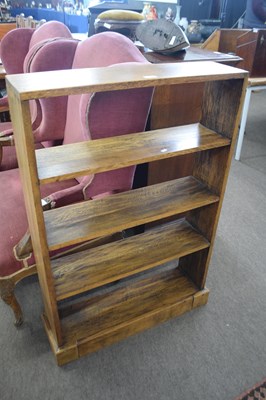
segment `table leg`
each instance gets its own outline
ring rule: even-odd
[[[262,85],[260,86],[250,86],[246,89],[246,93],[243,108],[240,126],[238,139],[236,147],[236,151],[235,158],[236,160],[240,160],[241,151],[243,142],[244,134],[246,126],[247,119],[249,107],[251,96],[251,92],[254,91],[266,90],[266,85]]]
[[[251,94],[251,87],[249,87],[246,89],[246,93],[243,108],[241,120],[240,125],[239,133],[237,142],[235,158],[236,160],[240,160],[241,150],[243,142],[244,135],[247,119],[248,111],[250,102]]]

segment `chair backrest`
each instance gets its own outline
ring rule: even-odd
[[[72,38],[72,35],[68,28],[62,23],[57,21],[50,21],[45,23],[36,29],[28,28],[18,28],[11,31],[6,34],[1,41],[0,53],[2,62],[7,74],[12,74],[23,73],[23,66],[25,58],[30,49],[38,43],[44,40],[60,37],[63,38]]]
[[[69,96],[68,101],[68,108],[64,140],[64,144],[93,139],[115,136],[143,131],[145,127],[151,103],[153,88],[136,89]],[[149,63],[131,41],[123,35],[112,32],[104,32],[98,34],[78,43],[74,58],[73,68],[98,67],[104,67],[122,63]],[[83,184],[86,189],[86,197],[94,197],[100,194],[126,190],[130,189],[132,184],[135,168],[135,166],[119,170],[98,174],[95,177],[89,176],[77,179],[79,183]]]
[[[33,131],[34,141],[37,143],[41,142],[46,146],[54,145],[54,141],[63,140],[65,127],[67,104],[68,96],[62,96],[60,97],[49,98],[31,101],[31,111]],[[28,53],[24,63],[24,72],[28,73],[68,69],[72,68],[73,60],[78,41],[74,39],[58,39],[50,39],[37,43]]]
[[[9,32],[3,39],[1,43],[1,54],[3,64],[8,74],[55,70],[71,68],[76,44],[69,29],[62,23],[57,21],[50,21],[45,23],[35,30],[30,28],[19,28]],[[47,125],[48,117],[46,121],[42,121],[43,116],[47,114],[48,104],[59,105],[54,109],[59,109],[59,116],[64,110],[63,105],[66,101],[66,99],[57,100],[40,102],[38,101],[31,101],[31,116],[35,142],[52,141],[51,143],[44,143],[47,145],[52,145],[54,140],[63,139],[63,133],[62,129],[49,129],[53,126],[51,119]],[[56,51],[50,56],[46,56],[53,50],[42,45],[47,41],[55,40],[59,38],[63,38],[69,41],[73,41],[72,44],[61,43],[62,47],[59,50],[57,45],[55,45]],[[69,48],[69,52],[64,50]]]
[[[18,28],[13,30],[12,30],[5,35],[1,41],[1,47],[0,45],[1,53],[1,59],[4,67],[7,74],[16,74],[23,73],[23,66],[24,60],[29,50],[29,44],[32,36],[35,30],[31,28]]]
[[[38,43],[43,40],[55,38],[66,38],[71,39],[72,35],[68,27],[62,23],[58,21],[48,21],[43,24],[35,30],[31,38],[29,45],[29,49]]]

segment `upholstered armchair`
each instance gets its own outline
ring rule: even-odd
[[[152,87],[119,91],[98,93],[69,96],[67,104],[63,144],[67,144],[87,140],[91,140],[137,132],[144,130],[149,112],[153,91]],[[2,222],[0,226],[0,290],[2,299],[11,306],[15,314],[17,326],[22,322],[22,312],[14,293],[15,284],[21,279],[36,272],[35,260],[32,254],[30,234],[26,233],[28,224],[24,204],[18,169],[0,172],[0,189],[6,193],[1,201],[0,216]],[[126,191],[131,189],[135,170],[134,166],[117,170],[45,185],[40,188],[45,205],[48,209],[54,207],[64,207],[74,202],[87,201],[95,201],[98,197],[105,196],[111,193]],[[146,63],[146,60],[130,40],[120,34],[108,32],[93,36],[77,44],[72,68],[101,67],[121,63],[128,63],[128,69],[132,63]],[[75,251],[75,249],[63,249],[61,251]],[[53,254],[57,257],[61,254]]]
[[[41,69],[32,64],[32,59],[39,50],[41,45],[44,40],[54,40],[54,38],[61,38],[72,39],[71,33],[65,25],[57,21],[51,21],[41,25],[38,29],[24,28],[15,29],[7,33],[1,42],[0,48],[2,61],[7,74],[13,74],[33,72]],[[13,137],[12,122],[2,122],[0,125],[0,171],[17,167],[17,162]],[[32,102],[31,108],[33,131],[36,144],[39,144],[43,139],[43,134],[40,134],[38,129],[42,120],[42,109],[39,102]],[[64,69],[64,64],[65,60],[60,60],[55,55],[55,59],[49,59],[44,62],[41,70]],[[7,96],[0,99],[0,112],[8,109],[8,101]]]

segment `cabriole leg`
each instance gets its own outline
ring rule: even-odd
[[[11,280],[0,280],[0,296],[5,303],[11,307],[15,315],[15,326],[20,326],[23,322],[23,316],[21,308],[15,296],[14,290],[15,286],[14,282]]]

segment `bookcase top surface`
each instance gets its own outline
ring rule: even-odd
[[[204,82],[217,80],[238,79],[243,79],[248,73],[243,70],[221,64],[206,61],[206,62],[155,64],[132,64],[117,65],[109,67],[76,69],[22,74],[7,75],[6,79],[8,90],[13,92],[20,100],[25,100],[75,94],[80,94],[88,92],[98,92],[112,90],[121,90],[125,89],[187,83]]]

